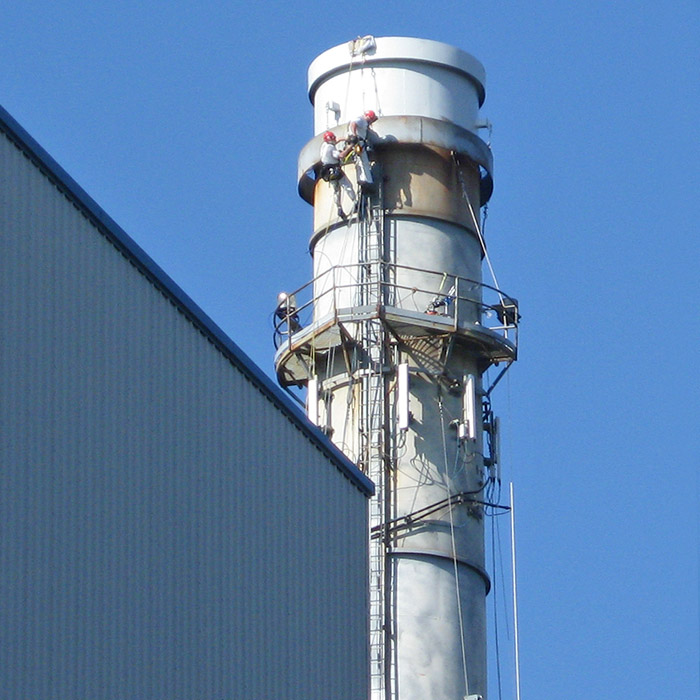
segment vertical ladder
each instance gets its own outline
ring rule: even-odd
[[[380,527],[386,522],[387,475],[385,465],[386,444],[384,439],[386,419],[386,339],[382,320],[371,313],[361,323],[361,347],[364,356],[362,366],[360,428],[361,460],[367,474],[375,484],[375,494],[369,505],[369,529],[380,534],[369,542],[370,652],[371,700],[386,700],[389,686],[387,679],[389,658],[387,653],[390,623],[386,601],[386,544]],[[374,195],[362,195],[364,199],[358,235],[360,272],[359,278],[360,306],[374,308],[384,303],[384,242],[384,212],[381,185]]]

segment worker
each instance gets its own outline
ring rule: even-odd
[[[275,312],[275,317],[280,322],[275,324],[275,329],[276,333],[282,334],[282,327],[286,324],[286,333],[289,335],[302,329],[298,313],[296,298],[295,294],[289,294],[285,292],[281,292],[277,298],[278,303]]]
[[[339,218],[346,218],[341,201],[341,187],[352,202],[356,202],[356,196],[353,188],[343,170],[341,166],[354,146],[347,146],[342,150],[338,149],[337,136],[331,131],[326,131],[323,135],[323,141],[320,151],[321,170],[320,175],[323,179],[331,184],[334,190],[334,196]]]
[[[361,115],[349,122],[346,142],[354,147],[353,155],[356,168],[358,184],[362,187],[370,189],[373,185],[373,180],[370,163],[369,154],[371,150],[371,135],[370,126],[379,119],[373,110],[367,110]]]
[[[437,315],[439,309],[444,309],[441,313],[444,315],[449,315],[450,308],[455,299],[455,285],[452,285],[447,294],[441,293],[437,294],[427,306],[426,313],[430,315]]]

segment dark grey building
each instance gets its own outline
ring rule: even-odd
[[[0,696],[11,698],[148,700],[301,699],[362,698],[367,697],[367,497],[373,486],[158,267],[4,111],[0,110],[0,647]]]

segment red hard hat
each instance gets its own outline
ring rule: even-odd
[[[373,110],[368,110],[364,113],[364,117],[370,122],[375,122],[378,118],[376,114]]]
[[[332,131],[326,131],[323,135],[323,140],[326,142],[335,142],[337,139],[335,135]]]

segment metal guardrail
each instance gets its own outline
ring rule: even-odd
[[[332,267],[285,297],[275,310],[273,339],[276,350],[295,334],[313,323],[315,309],[323,308],[322,316],[338,319],[340,309],[344,311],[362,305],[361,300],[366,299],[361,278],[361,267],[368,265],[381,265],[380,297],[385,306],[399,312],[408,311],[415,320],[415,314],[425,313],[426,317],[439,317],[452,319],[456,332],[464,305],[468,305],[469,314],[473,317],[475,308],[478,317],[473,319],[473,323],[500,335],[516,347],[519,317],[518,301],[492,286],[464,277],[385,262],[375,263],[357,263]],[[403,282],[412,277],[421,279],[421,287]]]

